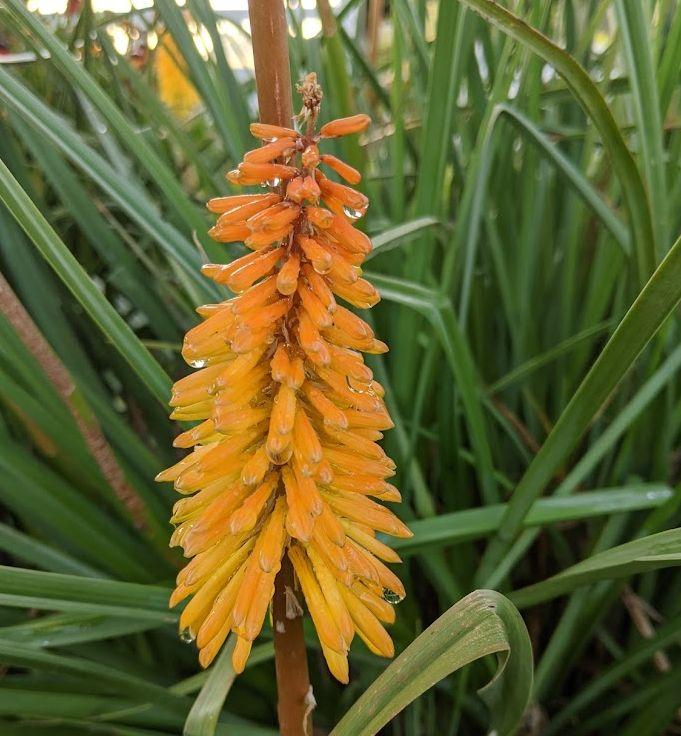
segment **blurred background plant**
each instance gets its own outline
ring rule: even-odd
[[[376,247],[366,271],[384,295],[372,318],[393,352],[371,364],[384,386],[396,427],[385,439],[405,501],[398,509],[416,533],[397,543],[408,593],[392,631],[399,652],[464,594],[479,586],[501,590],[522,610],[535,649],[535,682],[523,734],[679,734],[681,603],[679,509],[680,423],[678,320],[665,321],[681,295],[679,249],[671,246],[681,230],[681,7],[676,2],[509,2],[507,7],[548,38],[541,37],[488,1],[410,0],[288,0],[292,79],[316,70],[325,91],[323,120],[368,111],[375,122],[363,140],[338,143],[341,156],[366,173],[363,186],[373,202],[364,224]],[[151,479],[175,458],[168,448],[177,429],[166,417],[170,382],[188,371],[178,355],[183,333],[197,321],[193,308],[220,295],[198,272],[202,261],[229,262],[240,249],[210,242],[204,201],[231,188],[223,177],[252,145],[247,123],[257,116],[246,3],[235,0],[82,0],[8,0],[0,10],[0,216],[0,547],[5,565],[0,572],[0,733],[5,734],[267,734],[277,721],[272,647],[265,638],[236,682],[224,657],[207,673],[197,673],[195,649],[178,640],[166,597],[179,560],[166,548],[172,494]],[[475,734],[484,731],[486,707],[475,691],[491,677],[485,660],[440,681],[385,727],[386,735]],[[327,733],[387,664],[358,649],[351,659],[351,685],[341,689],[326,673],[310,630],[310,658],[318,730]],[[654,267],[671,254],[615,334]]]

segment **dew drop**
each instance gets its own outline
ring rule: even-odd
[[[321,275],[324,275],[329,273],[331,269],[331,262],[316,260],[311,263],[315,272]]]
[[[347,217],[352,220],[357,220],[361,218],[364,214],[366,210],[355,209],[345,205],[343,207],[343,211],[346,216]]]
[[[399,604],[403,600],[403,596],[402,596],[388,588],[383,588],[382,596],[385,601],[393,605]]]
[[[346,375],[345,379],[349,390],[353,393],[358,394],[371,394],[373,393],[365,382],[357,380],[357,384],[360,386],[353,385],[353,381],[352,376]]]
[[[191,643],[196,639],[195,635],[190,628],[184,628],[180,633],[180,639],[185,643]]]
[[[189,361],[189,365],[194,368],[203,368],[207,365],[207,361],[204,359],[194,359],[196,360],[191,360]]]

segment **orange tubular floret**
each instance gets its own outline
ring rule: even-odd
[[[376,536],[378,532],[405,538],[412,533],[384,503],[400,501],[399,491],[388,481],[396,467],[377,443],[392,425],[383,401],[383,392],[361,354],[387,351],[369,325],[339,301],[360,308],[370,307],[380,299],[377,290],[361,276],[361,265],[371,249],[371,240],[351,223],[365,212],[369,202],[364,195],[323,175],[318,167],[324,164],[352,186],[361,181],[360,173],[334,156],[319,152],[319,140],[365,131],[369,118],[360,114],[326,124],[317,134],[257,123],[250,131],[265,144],[249,152],[227,179],[236,184],[268,184],[274,192],[213,198],[207,208],[219,216],[210,233],[219,242],[241,241],[253,251],[226,264],[206,264],[202,274],[235,293],[234,297],[196,309],[204,320],[187,332],[181,355],[192,365],[203,369],[176,382],[171,401],[174,419],[200,422],[178,435],[173,445],[194,450],[156,479],[172,482],[183,497],[174,505],[172,521],[177,526],[170,541],[192,559],[178,575],[171,606],[189,597],[179,623],[197,641],[201,666],[209,666],[230,634],[236,638],[232,659],[235,672],[241,672],[264,622],[284,555],[289,557],[331,673],[342,682],[349,681],[348,650],[356,634],[379,656],[392,656],[393,644],[384,627],[396,618],[391,604],[404,595],[403,585],[384,563],[399,563],[401,558]]]
[[[301,135],[296,131],[292,129],[279,126],[260,123],[254,123],[250,125],[250,131],[253,136],[264,140],[282,138],[297,138]]]
[[[270,201],[274,198],[279,199],[279,196],[273,193],[266,194],[255,194],[228,196],[214,198],[208,201],[207,206],[208,210],[217,214],[224,213],[237,207],[259,201]]]
[[[348,117],[334,120],[322,126],[319,134],[321,138],[330,138],[363,132],[368,128],[371,121],[368,115],[364,114],[358,114]]]
[[[332,155],[328,154],[323,154],[321,157],[321,162],[330,168],[351,185],[356,185],[360,183],[362,177],[359,171]]]
[[[248,152],[244,156],[244,162],[257,164],[268,163],[273,161],[281,156],[285,156],[293,153],[295,144],[293,140],[287,138],[283,138]]]

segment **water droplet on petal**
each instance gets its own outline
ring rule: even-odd
[[[393,605],[399,604],[403,600],[403,596],[402,596],[388,588],[384,588],[382,594],[385,601]]]
[[[180,633],[180,639],[185,643],[191,643],[195,640],[196,636],[195,635],[190,628],[184,628]]]
[[[314,260],[316,261],[312,261],[312,265],[315,272],[321,275],[324,275],[329,273],[331,269],[331,263],[326,261],[318,260]]]
[[[360,210],[362,209],[355,209],[345,205],[343,207],[343,211],[346,216],[347,217],[352,220],[357,220],[361,218],[365,213],[366,209]]]
[[[274,188],[278,187],[281,183],[281,179],[278,177],[274,177],[274,178],[270,180],[265,184],[270,187]]]
[[[192,360],[188,361],[189,365],[194,368],[198,368],[197,369],[205,367],[207,365],[207,361],[203,359],[194,359],[196,360]]]

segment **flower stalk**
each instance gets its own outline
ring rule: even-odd
[[[273,633],[278,700],[277,711],[281,736],[306,736],[312,733],[312,708],[307,706],[311,689],[303,627],[302,609],[287,608],[287,593],[294,590],[294,573],[290,561],[286,557],[276,578],[272,605]],[[248,4],[253,50],[260,123],[287,127],[292,119],[291,83],[288,44],[288,31],[283,4],[278,0],[250,0]]]

